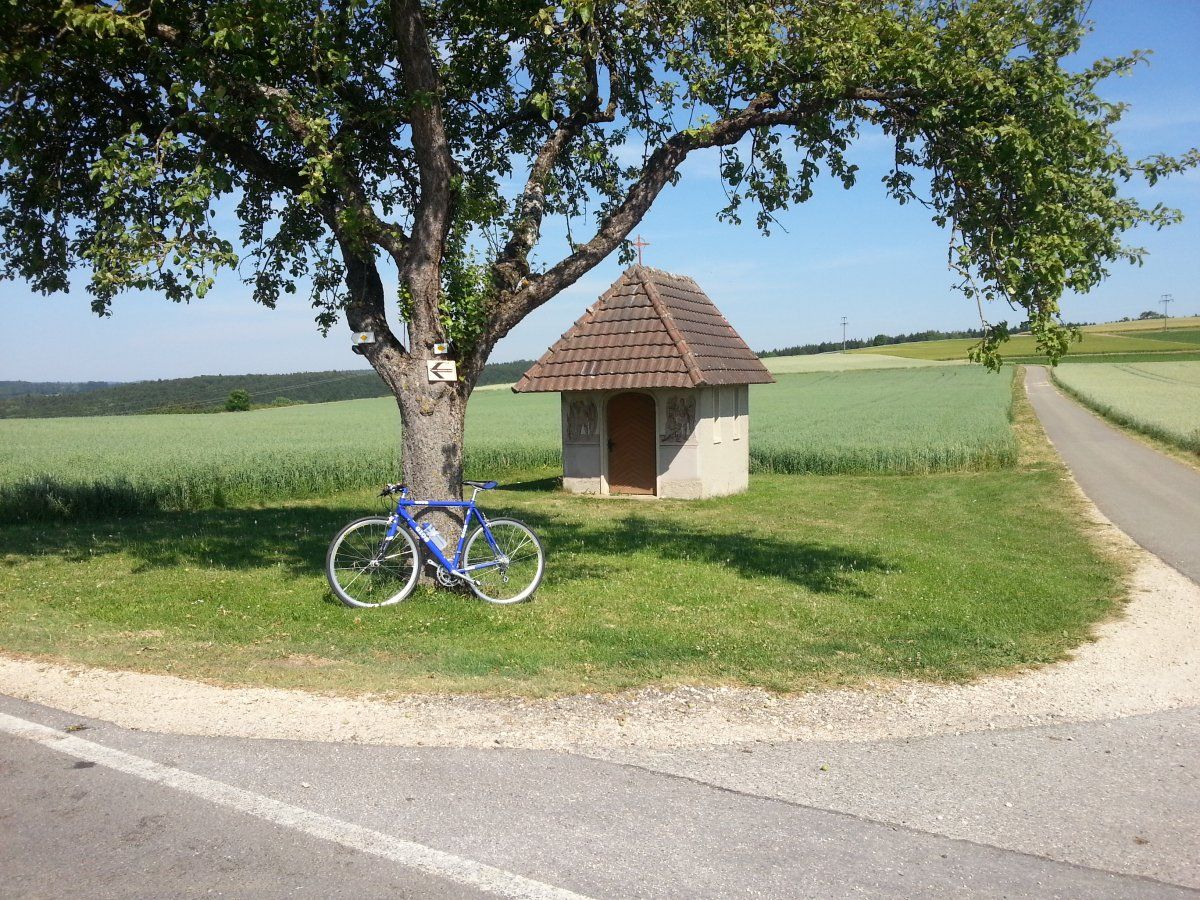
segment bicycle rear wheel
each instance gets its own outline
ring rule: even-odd
[[[497,547],[494,551],[486,536],[483,527],[477,528],[465,544],[463,566],[469,569],[476,565],[494,563],[483,568],[468,572],[474,581],[467,583],[478,597],[494,604],[509,604],[519,602],[531,597],[539,585],[544,573],[545,555],[541,542],[529,527],[514,519],[497,519],[489,522],[488,526]]]
[[[348,524],[334,536],[327,553],[325,570],[333,593],[345,605],[358,608],[382,607],[400,602],[413,592],[420,572],[420,550],[407,529],[402,527],[390,542],[384,543],[389,525],[387,518],[375,516],[360,519]]]

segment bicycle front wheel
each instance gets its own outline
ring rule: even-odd
[[[330,545],[326,560],[326,574],[333,593],[345,605],[358,608],[382,607],[403,601],[414,590],[420,571],[420,551],[406,528],[402,526],[391,541],[385,541],[389,525],[387,518],[377,516],[359,519],[347,525],[336,534]]]
[[[488,541],[483,527],[477,528],[470,536],[465,546],[463,564],[474,581],[468,583],[474,593],[482,599],[494,604],[509,604],[526,600],[534,594],[544,574],[545,554],[540,540],[529,527],[514,519],[497,519],[487,523],[496,549]]]

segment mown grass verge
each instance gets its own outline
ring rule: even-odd
[[[754,685],[776,690],[795,690],[889,678],[952,680],[1058,659],[1084,639],[1091,624],[1111,611],[1121,592],[1119,567],[1088,544],[1056,471],[1040,470],[906,477],[757,476],[746,495],[710,501],[645,504],[574,497],[554,491],[552,474],[488,496],[488,509],[517,514],[540,532],[550,553],[546,581],[533,603],[498,609],[466,596],[425,589],[398,607],[375,611],[347,610],[331,600],[320,571],[325,545],[336,527],[374,506],[365,493],[311,501],[52,526],[31,524],[4,528],[0,572],[0,645],[8,651],[102,666],[160,672],[235,684],[262,684],[341,692],[457,691],[541,695],[685,683]]]

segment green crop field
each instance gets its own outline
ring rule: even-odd
[[[1093,325],[1083,326],[1083,331],[1112,332],[1131,332],[1160,331],[1163,326],[1163,319],[1136,319],[1128,322],[1101,323]],[[1174,317],[1167,320],[1168,329],[1200,329],[1200,316]]]
[[[56,503],[66,508],[129,511],[150,507],[186,509],[288,497],[313,496],[397,479],[400,414],[393,400],[382,398],[203,416],[171,415],[0,420],[0,518],[16,518],[18,510],[53,513]],[[466,464],[473,473],[510,472],[558,463],[558,401],[555,395],[514,396],[506,390],[482,389],[474,394],[468,419]]]
[[[1093,363],[1125,364],[1143,362],[1189,362],[1200,361],[1200,347],[1192,351],[1146,352],[1115,354],[1086,354],[1070,353],[1059,361],[1059,366]],[[1045,356],[1006,356],[1004,360],[1006,364],[1047,365]]]
[[[942,367],[781,376],[779,383],[751,393],[751,449],[753,470],[792,473],[912,473],[1001,467],[1014,463],[1017,450],[1010,423],[1012,373],[994,374],[973,366]]]
[[[763,362],[774,375],[787,374],[874,369],[908,368],[965,364],[966,359],[949,361],[920,359],[876,353],[868,354],[834,352],[828,353],[797,355],[764,358]]]
[[[0,519],[12,520],[78,513],[200,508],[276,499],[320,496],[397,479],[399,415],[390,399],[376,399],[203,416],[171,415],[55,419],[0,420]],[[1013,463],[1016,449],[1009,424],[1011,372],[999,377],[974,367],[952,366],[874,371],[781,375],[776,385],[756,386],[752,392],[752,470],[782,473],[903,473],[993,468]],[[466,462],[469,474],[510,479],[530,470],[560,463],[558,395],[514,395],[502,388],[476,391],[468,415]]]
[[[1141,331],[1137,333],[1138,338],[1174,343],[1185,343],[1200,347],[1200,326],[1191,328],[1171,328],[1164,330],[1151,330]]]
[[[1200,361],[1172,362],[1078,365],[1056,370],[1053,374],[1054,380],[1089,406],[1114,421],[1187,450],[1200,453]]]
[[[1139,352],[1195,351],[1197,343],[1190,335],[1187,339],[1163,339],[1161,333],[1153,338],[1139,333],[1131,334],[1085,331],[1081,341],[1071,345],[1070,354],[1115,354]],[[865,348],[851,352],[859,354],[883,354],[929,360],[962,360],[978,341],[968,338],[892,345],[876,348]],[[1016,335],[1000,349],[1004,357],[1029,357],[1038,353],[1034,338],[1029,335]]]

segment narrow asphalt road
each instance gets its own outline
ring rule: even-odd
[[[1139,544],[1193,580],[1200,584],[1200,472],[1163,454],[1116,429],[1056,389],[1044,367],[1029,367],[1025,378],[1029,398],[1047,434],[1081,487],[1102,513]]]
[[[467,897],[569,898],[1016,897],[1162,898],[1200,896],[1200,862],[1193,853],[1200,824],[1200,710],[1180,710],[1118,721],[867,743],[750,745],[658,752],[610,761],[548,751],[386,747],[147,734],[0,696],[0,896]]]

